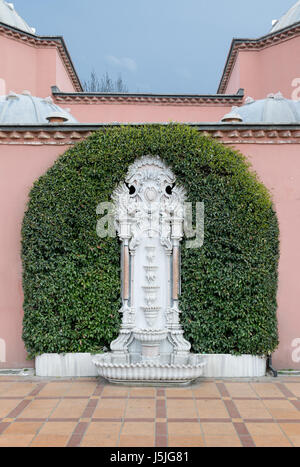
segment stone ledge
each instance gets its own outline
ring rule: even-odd
[[[36,376],[47,377],[89,377],[97,376],[97,371],[96,366],[92,363],[92,359],[97,356],[87,353],[69,353],[65,354],[43,354],[37,357],[35,362]],[[238,356],[239,357],[226,354],[205,354],[204,357],[207,363],[204,369],[203,377],[215,377],[219,378],[226,377],[261,377],[266,375],[266,358],[248,355]]]
[[[266,375],[266,364],[267,358],[249,355],[235,356],[227,354],[209,354],[203,356],[206,360],[206,366],[204,370],[203,376],[208,377],[261,377]]]
[[[269,145],[300,144],[300,124],[286,125],[269,125],[241,124],[233,125],[229,124],[199,123],[191,123],[185,123],[185,125],[196,129],[205,136],[211,137],[226,145],[249,144]],[[109,127],[119,127],[123,123],[101,123],[99,124],[87,124],[56,126],[38,125],[25,126],[19,125],[0,125],[0,145],[6,145],[37,146],[41,145],[62,146],[71,146],[87,138],[95,132],[95,131]],[[156,125],[153,123],[124,123],[124,126],[138,127],[144,125]],[[166,127],[167,123],[156,123]]]

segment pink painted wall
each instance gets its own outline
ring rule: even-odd
[[[60,146],[38,146],[0,145],[0,214],[3,221],[0,232],[0,341],[6,343],[6,363],[0,361],[0,368],[29,366],[34,364],[26,361],[26,354],[22,340],[22,326],[23,310],[22,275],[20,255],[20,230],[29,191],[34,181],[48,169],[59,155],[68,148]],[[235,147],[247,156],[261,180],[271,192],[279,220],[281,236],[281,253],[279,271],[278,311],[280,346],[274,357],[274,366],[278,368],[300,368],[300,363],[292,361],[292,341],[300,337],[300,290],[299,286],[300,258],[299,240],[300,232],[300,168],[299,145],[240,144]]]
[[[1,220],[0,239],[0,338],[6,343],[6,362],[3,362],[0,354],[0,368],[16,368],[33,366],[33,362],[27,361],[22,336],[23,303],[22,280],[22,271],[20,255],[21,226],[27,201],[28,194],[34,181],[46,171],[53,163],[59,154],[63,152],[66,148],[59,146],[42,146],[0,145],[0,216]]]
[[[53,48],[47,48],[43,49],[36,49],[36,65],[35,69],[36,77],[36,88],[34,92],[31,90],[32,95],[40,97],[46,97],[51,95],[51,83],[56,83],[56,61],[57,51]],[[22,81],[20,84],[22,85]]]
[[[55,85],[59,86],[62,91],[69,92],[74,92],[75,90],[71,80],[67,74],[66,70],[58,51],[56,48],[38,48],[0,35],[0,79],[5,80],[7,93],[11,90],[20,93],[25,89],[30,91],[34,95],[40,97],[45,97],[51,94],[51,86]]]
[[[237,54],[236,60],[232,70],[228,84],[226,89],[226,93],[231,94],[236,94],[239,89],[243,87],[241,85],[241,81],[240,58],[241,54]]]
[[[30,90],[34,96],[37,86],[36,79],[36,49],[32,47],[7,38],[0,35],[0,78],[5,80],[7,93],[11,90],[17,92],[21,92],[25,89]]]
[[[279,91],[287,98],[292,99],[292,94],[295,89],[292,85],[293,80],[300,77],[300,57],[299,53],[300,45],[300,37],[296,37],[258,51],[239,51],[239,64],[238,68],[234,68],[226,89],[226,93],[236,93],[240,87],[245,89],[246,96],[250,96],[256,99],[264,98],[270,93],[275,93]]]
[[[56,102],[61,108],[69,108],[72,115],[81,123],[107,123],[118,122],[123,123],[132,122],[137,123],[150,122],[158,122],[163,123],[172,121],[185,123],[198,122],[218,122],[227,113],[231,110],[231,106],[219,105],[214,106],[206,105],[175,105],[153,104],[128,104],[124,103],[120,104],[70,104],[72,103],[63,104]]]
[[[58,88],[64,92],[74,92],[75,89],[66,69],[65,65],[60,56],[56,51],[56,77],[55,84]]]
[[[278,316],[280,345],[273,358],[274,367],[278,369],[300,369],[300,362],[293,361],[292,356],[294,349],[291,345],[295,339],[300,338],[300,289],[299,285],[300,269],[300,250],[299,246],[300,228],[300,168],[299,145],[251,145],[242,144],[236,146],[251,161],[253,168],[272,195],[273,200],[278,217],[280,230],[280,252],[279,275],[278,306]]]

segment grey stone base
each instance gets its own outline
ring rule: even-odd
[[[36,376],[47,377],[93,377],[97,376],[97,369],[92,360],[97,356],[86,353],[69,353],[67,354],[46,354],[36,357],[35,367],[36,371]],[[203,370],[203,377],[214,377],[218,378],[227,377],[233,377],[237,378],[244,377],[261,377],[266,375],[266,358],[247,355],[237,357],[225,354],[204,354],[206,365]]]
[[[92,358],[96,356],[89,353],[69,353],[65,354],[43,354],[35,358],[35,362],[36,376],[47,377],[88,377],[97,376],[97,371],[95,366],[92,362]]]
[[[204,356],[207,362],[204,371],[204,376],[209,377],[235,377],[239,378],[244,377],[261,377],[266,375],[266,365],[267,359],[263,357],[252,356],[250,355],[234,356],[226,354],[209,354]]]

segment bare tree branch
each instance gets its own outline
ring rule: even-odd
[[[129,93],[127,85],[123,81],[121,74],[119,76],[117,80],[113,81],[110,77],[108,73],[104,73],[100,80],[96,74],[94,70],[90,73],[90,78],[86,81],[83,82],[83,87],[84,91],[89,92],[102,92],[113,93],[111,92]]]

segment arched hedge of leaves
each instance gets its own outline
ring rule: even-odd
[[[23,337],[30,356],[48,352],[98,352],[117,336],[120,323],[120,252],[117,238],[99,238],[96,233],[96,208],[99,202],[108,201],[118,182],[124,179],[129,165],[138,157],[150,154],[160,156],[172,169],[188,193],[188,202],[205,202],[205,234],[203,248],[187,249],[182,241],[182,275],[181,318],[186,336],[195,352],[263,355],[273,351],[278,344],[277,335],[276,306],[278,247],[278,224],[268,192],[251,171],[244,156],[185,125],[170,124],[133,127],[111,127],[98,131],[63,154],[47,172],[36,181],[30,193],[30,198],[22,229],[22,246],[24,301],[24,320]]]

